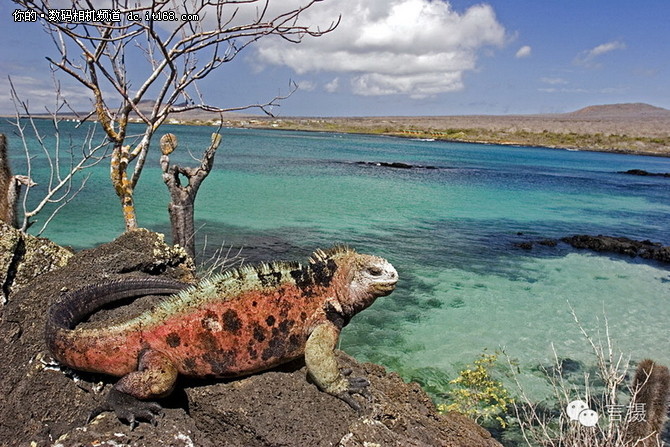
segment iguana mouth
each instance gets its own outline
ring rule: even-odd
[[[381,292],[385,295],[387,295],[394,291],[395,288],[397,283],[397,279],[395,279],[390,281],[382,283],[378,283],[374,286],[376,291]]]

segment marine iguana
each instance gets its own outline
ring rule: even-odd
[[[194,286],[176,281],[156,278],[123,279],[95,284],[65,294],[50,307],[45,332],[47,346],[54,357],[61,363],[74,369],[122,377],[111,390],[106,403],[94,411],[92,417],[104,411],[113,411],[132,426],[140,419],[154,423],[161,406],[148,400],[164,397],[172,392],[178,375],[200,378],[230,378],[259,372],[304,356],[309,375],[320,389],[343,400],[355,409],[360,409],[359,403],[351,395],[355,393],[364,394],[369,383],[366,379],[349,377],[339,370],[334,354],[341,329],[349,322],[352,316],[371,305],[376,298],[391,294],[399,277],[392,265],[382,258],[358,253],[347,247],[337,246],[326,251],[317,250],[306,265],[282,262],[242,267],[203,281]],[[143,295],[171,295],[153,308],[127,321],[100,328],[76,327],[85,317],[109,303]]]

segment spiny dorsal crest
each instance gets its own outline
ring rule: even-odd
[[[304,265],[296,262],[271,262],[254,265],[245,265],[203,280],[199,283],[165,300],[161,305],[163,312],[174,312],[181,309],[216,299],[233,299],[241,292],[251,290],[259,290],[272,283],[266,278],[281,272],[282,281],[294,278],[290,273],[302,270]],[[309,265],[326,263],[339,254],[356,254],[354,250],[345,245],[337,245],[325,250],[317,249],[309,259]]]
[[[159,306],[160,311],[167,314],[178,312],[188,307],[196,306],[203,303],[214,300],[221,300],[234,299],[242,292],[252,290],[259,290],[265,287],[266,282],[263,277],[277,273],[281,273],[287,280],[291,277],[289,272],[302,269],[301,264],[296,262],[272,262],[253,265],[244,265],[221,274],[217,274],[202,280],[198,283],[162,301]]]
[[[302,280],[308,285],[318,282],[325,283],[335,270],[330,268],[334,262],[332,258],[337,255],[346,253],[355,254],[354,250],[342,244],[326,250],[317,250],[309,259],[309,268],[297,262],[273,262],[254,265],[244,265],[221,274],[217,274],[202,280],[198,283],[174,295],[169,296],[159,303],[153,309],[123,323],[115,325],[111,329],[122,331],[137,325],[149,325],[159,321],[163,321],[169,317],[216,300],[226,301],[238,298],[242,293],[277,286],[284,281],[295,282]],[[311,269],[317,268],[316,273]]]
[[[317,249],[312,255],[309,259],[310,264],[314,264],[322,262],[325,262],[339,254],[343,254],[347,253],[356,254],[355,250],[351,248],[346,245],[336,245],[328,250]]]

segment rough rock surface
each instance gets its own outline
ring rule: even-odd
[[[599,235],[598,236],[582,235],[574,235],[574,236],[562,238],[561,241],[565,242],[576,248],[582,249],[584,248],[599,252],[613,253],[653,260],[665,263],[670,263],[670,246],[664,246],[659,243],[655,243],[648,240],[638,241],[623,237],[615,237]]]
[[[588,249],[596,252],[618,254],[633,257],[639,257],[667,264],[670,263],[670,246],[664,246],[660,243],[647,240],[642,241],[621,237],[617,237],[601,235],[594,236],[590,235],[572,235],[574,236],[564,237],[559,240],[554,239],[532,240],[523,241],[514,243],[514,246],[526,250],[531,250],[537,245],[549,247],[556,247],[559,241],[578,249]]]
[[[433,170],[438,169],[438,167],[429,165],[417,165],[409,164],[401,162],[378,162],[360,161],[355,164],[369,166],[385,167],[399,169],[424,169]]]
[[[523,249],[528,250],[532,249],[534,245],[539,245],[549,247],[557,247],[558,241],[551,239],[542,239],[544,240],[530,241],[526,241],[515,243],[514,245],[519,248]]]
[[[654,173],[643,170],[637,169],[632,169],[630,170],[624,171],[620,171],[620,173],[631,175],[644,176],[651,176],[666,177],[670,177],[670,173]]]
[[[23,233],[0,221],[0,302],[4,303],[10,294],[19,290],[36,277],[53,269],[64,266],[73,254],[71,250],[61,247],[46,239],[36,237]]]
[[[131,275],[159,274],[187,281],[193,280],[192,265],[181,249],[166,246],[158,235],[140,229],[124,235],[115,241],[77,254],[62,268],[44,274],[10,297],[0,324],[0,336],[5,342],[0,363],[0,445],[52,445],[75,446],[83,445],[178,446],[273,446],[338,445],[348,447],[369,445],[426,446],[500,446],[487,432],[469,420],[457,414],[439,415],[427,395],[415,384],[406,384],[397,376],[374,364],[359,364],[344,354],[339,354],[340,361],[371,381],[372,400],[365,404],[366,411],[361,416],[340,400],[319,391],[307,381],[304,365],[298,362],[277,369],[238,380],[212,382],[179,380],[177,392],[162,402],[165,411],[157,426],[143,423],[132,431],[111,413],[105,413],[86,426],[85,421],[91,410],[102,401],[115,378],[64,370],[52,362],[43,342],[44,316],[51,300],[63,289],[74,288],[103,279]],[[107,312],[109,319],[116,312],[131,314],[151,304],[151,297]]]

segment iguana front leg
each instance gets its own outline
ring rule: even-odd
[[[360,404],[351,396],[355,393],[365,394],[365,390],[370,384],[366,379],[345,377],[340,371],[335,357],[334,352],[341,331],[331,322],[327,321],[317,325],[308,338],[305,348],[305,360],[309,374],[320,389],[343,400],[356,410],[360,412]]]
[[[155,416],[161,411],[161,407],[158,403],[145,400],[164,397],[170,394],[174,388],[178,374],[177,369],[169,358],[160,352],[151,350],[145,350],[140,355],[138,370],[128,374],[121,378],[114,386],[107,397],[106,403],[95,409],[90,416],[89,420],[101,413],[107,411],[114,411],[119,419],[127,421],[133,429],[137,420],[145,420],[155,425]]]

